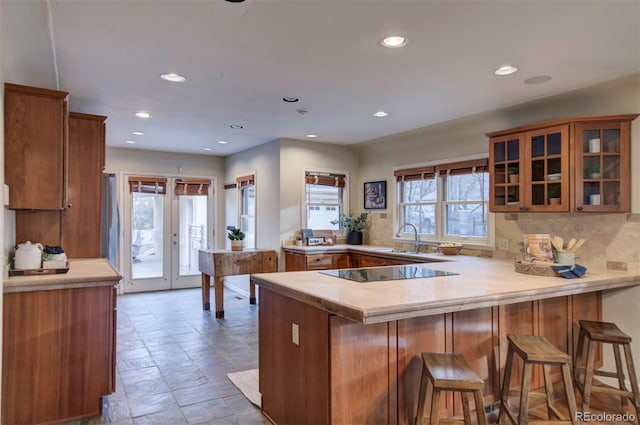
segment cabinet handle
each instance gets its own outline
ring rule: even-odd
[[[578,211],[582,211],[583,210],[583,206],[579,206],[576,208]]]
[[[67,203],[69,204],[65,207],[68,209],[70,209],[72,207],[72,203]]]
[[[318,260],[318,262],[323,260],[323,258],[322,257],[318,257],[316,260],[317,262]]]

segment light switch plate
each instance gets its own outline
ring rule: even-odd
[[[292,326],[292,340],[293,344],[298,345],[299,345],[299,327],[297,324],[293,323]]]
[[[4,202],[4,206],[8,206],[9,204],[9,186],[6,184],[4,184],[4,194],[3,198]]]

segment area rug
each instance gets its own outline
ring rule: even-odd
[[[258,369],[254,369],[250,370],[237,372],[227,374],[228,379],[235,385],[250,402],[260,408],[261,406],[261,394],[259,393],[258,378]]]

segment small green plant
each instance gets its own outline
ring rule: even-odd
[[[240,229],[234,227],[234,228],[230,230],[227,236],[230,240],[244,240],[245,236],[246,236],[244,232]]]
[[[550,185],[548,189],[548,197],[551,198],[559,198],[561,194],[561,187],[558,183],[558,185]]]
[[[519,174],[519,167],[515,166],[509,166],[507,170],[509,175],[515,175]]]
[[[367,224],[368,213],[362,213],[359,215],[354,215],[340,214],[340,218],[329,222],[334,225],[339,223],[341,228],[351,231],[361,232]]]
[[[595,164],[597,165],[593,165],[587,168],[587,172],[590,177],[592,176],[599,175],[600,171],[600,169],[599,165]]]

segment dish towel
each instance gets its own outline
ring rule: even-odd
[[[575,278],[579,278],[583,276],[587,270],[586,267],[579,265],[560,265],[556,266],[551,266],[553,270],[559,274],[564,278],[572,279]]]

